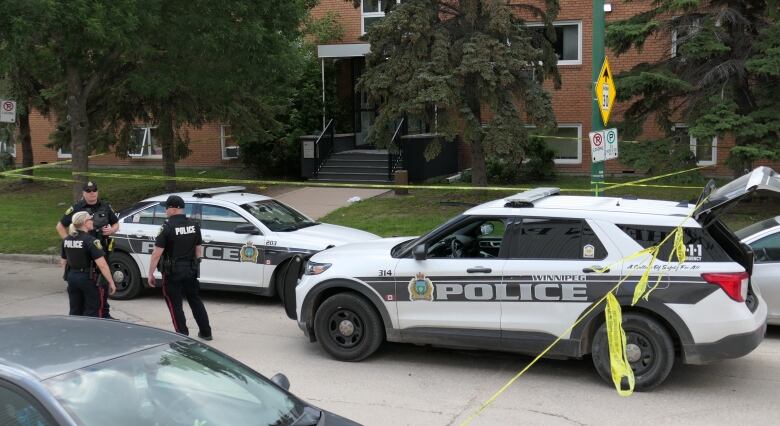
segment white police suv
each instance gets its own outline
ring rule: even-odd
[[[419,238],[392,238],[344,245],[320,252],[309,259],[299,283],[287,278],[284,291],[295,290],[285,302],[287,310],[311,341],[318,341],[323,350],[338,360],[358,361],[374,353],[384,340],[461,348],[488,349],[538,354],[560,334],[564,337],[552,350],[549,356],[579,358],[591,353],[597,371],[606,380],[611,381],[603,306],[586,317],[570,332],[565,331],[625,275],[629,276],[616,294],[623,307],[623,326],[627,334],[627,353],[640,391],[652,388],[666,379],[676,359],[693,364],[743,356],[757,347],[765,335],[767,308],[756,288],[750,284],[753,254],[718,218],[730,205],[757,190],[780,192],[780,177],[769,168],[759,168],[715,191],[714,183],[706,186],[702,205],[693,215],[694,204],[640,199],[558,195],[558,188],[540,188],[476,206]],[[664,245],[650,273],[650,285],[661,275],[660,287],[632,308],[631,301],[635,285],[650,263],[650,256],[624,259],[655,244],[683,223],[687,262],[668,261],[673,242]]]
[[[320,250],[349,242],[373,240],[380,237],[370,233],[350,228],[316,222],[290,207],[269,197],[245,192],[245,187],[230,186],[176,193],[184,199],[186,216],[199,222],[202,230],[204,260],[201,264],[200,280],[202,288],[242,291],[269,296],[277,293],[277,268],[297,254],[305,258]],[[164,194],[144,200],[120,212],[120,228],[114,239],[110,262],[117,287],[114,299],[129,299],[135,297],[145,284],[155,238],[166,218],[165,209],[161,204],[170,194]]]

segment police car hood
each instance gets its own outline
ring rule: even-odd
[[[380,237],[371,233],[351,228],[330,224],[320,223],[320,224],[288,232],[280,232],[276,234],[283,238],[286,243],[290,245],[297,243],[303,246],[307,246],[316,245],[322,248],[332,245],[336,246],[354,242],[359,242],[379,239]]]
[[[390,257],[390,252],[392,248],[402,242],[411,240],[418,237],[395,237],[393,238],[383,238],[364,242],[347,244],[322,251],[315,255],[311,260],[316,261],[326,260],[337,257],[342,259],[346,256],[353,256],[365,259],[369,256],[376,255],[380,255]]]

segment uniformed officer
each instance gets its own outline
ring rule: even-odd
[[[202,241],[200,227],[196,222],[187,218],[183,212],[185,205],[182,198],[171,194],[164,203],[167,218],[156,239],[148,273],[148,283],[153,288],[156,282],[154,273],[162,257],[161,270],[163,277],[163,293],[166,303],[171,314],[175,331],[185,335],[189,335],[182,306],[182,295],[186,296],[187,300],[199,329],[198,337],[207,340],[212,340],[212,334],[206,309],[199,295],[198,275],[200,259],[202,255]]]
[[[110,242],[109,236],[117,232],[119,228],[118,218],[111,207],[109,203],[99,200],[98,193],[98,187],[94,182],[90,181],[83,186],[83,198],[67,210],[56,226],[57,231],[63,240],[69,234],[67,229],[71,222],[72,215],[80,211],[85,211],[93,216],[94,228],[90,233],[94,237],[99,239],[103,248],[106,262],[109,261],[110,252],[112,248]],[[103,289],[102,296],[103,298],[102,303],[105,308],[103,312],[104,318],[113,319],[110,314],[110,306],[107,299],[108,295],[107,281],[100,279],[99,282]]]
[[[93,219],[91,215],[83,210],[72,215],[71,222],[69,226],[69,233],[63,240],[61,252],[62,264],[65,269],[64,276],[68,283],[69,307],[69,314],[98,317],[102,317],[102,287],[98,285],[95,267],[99,269],[108,284],[108,289],[112,295],[116,290],[108,265],[104,257],[104,253],[101,241],[88,233],[93,230]]]

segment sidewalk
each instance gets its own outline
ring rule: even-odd
[[[348,199],[356,196],[363,200],[374,197],[390,191],[386,189],[321,187],[305,187],[274,195],[274,198],[297,209],[311,218],[316,220],[339,208],[349,205]]]

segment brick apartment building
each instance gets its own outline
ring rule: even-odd
[[[549,141],[556,153],[556,167],[563,173],[586,174],[590,173],[590,149],[587,135],[590,130],[592,90],[591,75],[592,0],[560,0],[561,9],[555,24],[558,30],[557,46],[562,86],[557,92],[548,82],[548,89],[553,93],[553,104],[559,126],[556,135],[573,139]],[[344,30],[344,38],[332,44],[318,46],[318,56],[323,65],[323,81],[335,85],[336,100],[326,98],[326,102],[340,101],[347,106],[346,120],[342,119],[336,130],[340,137],[350,139],[352,148],[371,149],[363,143],[375,113],[374,106],[367,104],[365,96],[355,90],[354,83],[364,67],[364,56],[371,47],[362,37],[370,25],[383,18],[384,2],[397,0],[364,0],[359,8],[344,0],[321,0],[312,13],[315,18],[322,18],[327,12],[335,13]],[[230,135],[229,126],[213,124],[190,131],[192,155],[177,164],[186,167],[224,167],[239,166],[238,149]],[[159,147],[155,144],[154,128],[138,126],[136,137],[138,149],[125,159],[110,154],[90,161],[95,165],[128,166],[158,166],[162,164]],[[618,57],[607,50],[613,72],[617,74],[641,62],[652,61],[675,54],[675,33],[661,33],[646,43],[642,52],[632,51]],[[690,138],[692,148],[700,165],[715,165],[705,174],[726,176],[732,173],[724,164],[734,140],[727,136],[703,142]],[[36,114],[31,123],[35,163],[53,162],[69,157],[67,150],[54,150],[45,146],[55,123]],[[609,10],[606,14],[607,22],[624,19],[652,6],[650,0],[639,0],[625,3],[621,0],[606,0]],[[644,129],[643,139],[662,137],[666,133],[650,119]],[[461,144],[455,157],[458,168],[467,168],[469,163],[469,150]],[[606,174],[617,174],[633,171],[616,161],[607,161]],[[619,102],[613,110],[611,121],[620,121],[623,106]],[[411,126],[406,137],[413,138],[415,133],[424,133],[431,130]],[[679,123],[678,130],[685,133],[685,123]],[[769,164],[778,169],[779,163]],[[22,152],[19,146],[15,151]]]

